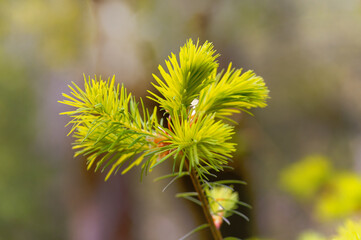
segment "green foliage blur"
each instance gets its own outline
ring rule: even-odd
[[[361,208],[361,176],[351,171],[337,169],[332,165],[331,160],[325,156],[319,155],[309,155],[285,168],[280,173],[280,186],[283,190],[308,207],[312,209],[312,215],[320,222],[336,222],[340,220],[345,221],[345,226],[339,227],[337,236],[333,237],[332,240],[351,239],[357,240],[361,239],[361,227],[360,222],[348,220],[351,218],[359,215]],[[297,240],[324,240],[328,238],[314,230],[301,232]]]
[[[284,169],[280,174],[280,186],[287,192],[298,200],[313,205],[315,217],[321,221],[330,221],[340,219],[344,219],[353,215],[361,211],[361,176],[351,171],[341,170],[337,170],[331,165],[331,161],[327,157],[319,155],[311,155],[292,164]]]
[[[280,173],[280,184],[283,189],[288,192],[294,196],[298,199],[303,200],[309,200],[316,194],[329,178],[332,174],[331,165],[330,161],[326,157],[319,155],[311,155],[293,164]]]
[[[348,220],[350,221],[345,222],[344,226],[339,227],[337,234],[332,240],[360,240],[361,238],[361,221],[354,221]]]
[[[2,1],[0,3],[0,133],[0,224],[0,239],[64,239],[66,235],[65,224],[64,207],[55,184],[56,178],[56,166],[53,160],[47,158],[45,151],[39,145],[39,106],[39,99],[37,86],[42,84],[41,78],[47,68],[57,68],[67,65],[67,61],[73,61],[79,53],[79,48],[82,37],[82,13],[79,7],[81,2],[68,0],[59,2],[34,0]]]
[[[351,220],[349,219],[343,222],[340,226],[336,227],[338,228],[334,231],[334,233],[331,237],[327,237],[317,232],[313,231],[306,231],[301,234],[298,239],[299,240],[324,240],[328,239],[335,240],[360,240],[361,238],[361,221],[359,220]]]
[[[301,233],[298,239],[299,240],[326,240],[326,238],[324,236],[317,232],[313,231],[306,231],[302,233]]]
[[[310,230],[305,231],[300,234],[297,239],[298,240],[324,240],[328,239],[333,240],[360,240],[361,238],[361,221],[357,220],[351,220],[349,219],[339,226],[333,231],[334,233],[331,237],[327,237],[324,235],[316,231]],[[266,240],[268,239],[254,237],[247,240]]]
[[[319,219],[323,220],[342,219],[351,216],[355,214],[360,213],[361,209],[361,175],[350,172],[342,172],[335,175],[328,183],[325,187],[325,191],[319,196],[316,202],[315,211]]]

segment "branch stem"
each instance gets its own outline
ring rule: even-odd
[[[221,240],[223,239],[219,229],[217,229],[214,223],[212,216],[210,212],[210,209],[208,201],[201,184],[199,180],[199,178],[194,168],[192,168],[190,172],[190,177],[192,182],[195,189],[198,194],[198,198],[202,204],[202,206],[203,212],[208,223],[214,240]],[[187,159],[186,158],[185,165],[188,170],[189,170],[189,164]]]

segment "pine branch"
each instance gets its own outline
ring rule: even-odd
[[[61,103],[74,107],[75,110],[62,113],[73,118],[69,123],[72,127],[69,133],[75,137],[74,148],[77,155],[87,156],[88,169],[94,167],[95,171],[109,169],[106,179],[122,168],[122,175],[139,164],[144,174],[166,161],[173,159],[173,173],[158,179],[174,177],[166,187],[179,178],[189,175],[196,191],[195,193],[185,193],[176,195],[201,205],[208,223],[200,226],[194,230],[190,234],[209,226],[215,240],[221,240],[222,236],[219,229],[223,221],[229,223],[226,217],[233,214],[248,218],[235,209],[239,206],[250,206],[238,200],[238,194],[226,183],[245,184],[240,181],[217,181],[209,184],[208,178],[227,168],[236,144],[229,142],[234,132],[234,127],[224,122],[232,114],[258,107],[265,107],[269,92],[262,78],[249,71],[242,73],[241,69],[235,70],[230,63],[227,70],[217,74],[218,64],[216,60],[219,55],[215,53],[212,43],[206,42],[202,45],[194,44],[191,39],[181,48],[178,58],[173,52],[166,63],[167,71],[160,65],[159,69],[162,79],[153,74],[156,81],[153,85],[159,93],[148,92],[153,95],[149,98],[159,103],[161,108],[166,111],[168,119],[168,128],[163,127],[162,120],[158,122],[156,107],[151,114],[144,106],[141,99],[139,103],[126,90],[123,86],[115,85],[114,77],[106,82],[99,79],[85,79],[84,90],[73,84],[70,95],[64,94],[65,99]]]
[[[87,155],[88,162],[87,163],[89,169],[96,163],[95,171],[101,168],[103,172],[107,167],[111,166],[106,179],[114,172],[116,172],[125,164],[129,161],[129,166],[122,173],[126,172],[134,166],[141,164],[146,153],[152,152],[153,156],[149,159],[154,163],[156,160],[156,155],[161,149],[153,149],[158,145],[154,143],[154,139],[158,138],[164,133],[159,133],[158,127],[158,122],[155,108],[152,116],[144,107],[143,103],[141,102],[143,117],[138,108],[138,104],[130,94],[128,95],[126,89],[118,85],[114,87],[114,77],[106,82],[101,80],[97,81],[95,76],[95,79],[85,80],[84,91],[75,84],[68,87],[72,90],[71,95],[62,94],[67,99],[59,102],[76,108],[75,110],[62,113],[64,115],[68,115],[73,118],[68,124],[74,124],[69,134],[74,133],[73,135],[76,139],[73,148],[77,150],[76,155]]]
[[[190,168],[197,168],[201,166],[207,166],[217,171],[221,169],[224,164],[228,164],[228,158],[230,158],[233,151],[235,151],[235,144],[228,142],[233,134],[234,134],[233,127],[220,121],[216,121],[212,115],[201,117],[196,120],[190,119],[183,119],[183,116],[177,117],[175,115],[170,123],[171,130],[169,134],[171,139],[169,142],[174,149],[179,149],[189,161]]]
[[[223,117],[231,115],[238,112],[241,110],[248,112],[247,109],[258,107],[262,108],[268,105],[265,102],[268,97],[268,90],[262,78],[256,75],[252,71],[248,71],[242,74],[242,69],[237,70],[233,68],[231,62],[227,70],[224,74],[222,72],[215,77],[215,81],[200,92],[199,99],[195,108],[195,114],[211,114],[215,113],[217,117]]]
[[[199,46],[199,40],[195,45],[191,39],[180,49],[179,62],[178,61],[176,55],[172,53],[169,57],[169,61],[165,61],[168,70],[168,74],[160,64],[159,70],[164,82],[153,73],[153,76],[157,84],[152,83],[161,95],[158,95],[150,91],[148,92],[154,97],[149,97],[159,103],[163,109],[170,113],[178,113],[184,107],[188,107],[191,103],[199,94],[201,90],[214,81],[212,77],[214,71],[218,66],[216,59],[219,55],[213,50],[213,45],[207,41],[203,45]]]

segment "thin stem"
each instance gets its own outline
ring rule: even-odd
[[[210,212],[210,209],[208,201],[206,197],[198,176],[194,168],[192,168],[190,172],[190,177],[192,182],[195,189],[198,194],[198,198],[202,204],[201,204],[203,211],[204,214],[209,225],[214,240],[221,240],[223,239],[219,229],[217,229],[214,223],[212,216]],[[189,166],[188,161],[186,158],[185,165],[188,170],[189,170]]]

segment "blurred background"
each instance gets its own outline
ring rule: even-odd
[[[170,165],[164,164],[140,182],[140,171],[134,170],[123,176],[117,175],[104,183],[104,174],[85,171],[85,159],[73,157],[71,146],[72,138],[66,136],[70,128],[63,128],[70,119],[57,115],[68,108],[56,102],[63,99],[60,93],[69,91],[67,85],[73,81],[81,85],[84,75],[100,75],[105,79],[115,74],[117,82],[124,84],[136,97],[146,97],[146,89],[151,89],[152,73],[158,73],[157,68],[171,52],[177,53],[188,38],[212,41],[221,56],[218,61],[223,69],[232,60],[234,67],[253,70],[264,78],[271,92],[268,108],[253,111],[254,117],[244,114],[237,117],[238,124],[235,139],[238,143],[238,150],[234,157],[234,171],[220,177],[246,180],[249,185],[238,188],[240,199],[253,205],[253,210],[239,209],[250,217],[250,223],[239,217],[232,217],[232,226],[221,226],[225,236],[232,235],[243,239],[253,237],[282,240],[298,239],[307,240],[307,236],[330,236],[338,224],[345,219],[361,216],[361,38],[361,2],[357,0],[336,1],[240,0],[163,1],[159,0],[0,0],[0,239],[15,240],[30,239],[111,240],[166,240],[179,238],[204,221],[200,208],[173,196],[177,192],[189,190],[189,181],[180,181],[161,193],[167,182],[152,183],[155,177],[169,172]],[[188,239],[210,239],[206,230]]]

